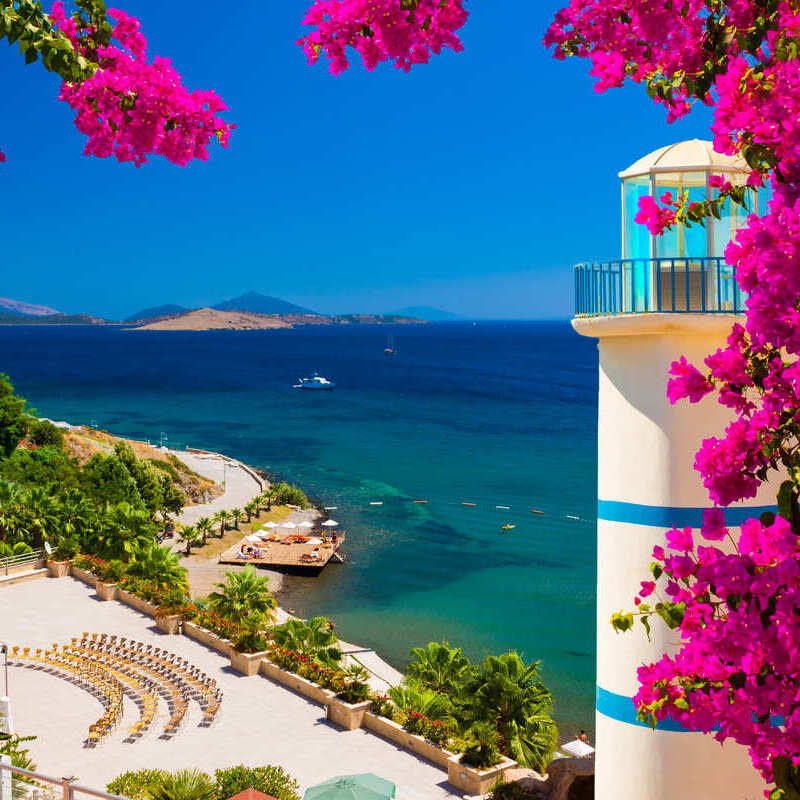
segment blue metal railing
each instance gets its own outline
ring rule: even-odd
[[[575,267],[576,316],[583,316],[657,312],[680,313],[740,313],[744,311],[746,297],[736,281],[735,268],[725,263],[724,258],[686,258],[622,259],[605,263],[583,263]]]

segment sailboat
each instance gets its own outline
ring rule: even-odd
[[[387,355],[396,355],[396,351],[394,341],[394,336],[389,336],[387,340],[387,344],[383,352]]]

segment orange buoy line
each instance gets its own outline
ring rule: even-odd
[[[544,512],[539,510],[533,509],[532,508],[531,513],[540,515],[544,515]]]
[[[413,500],[414,504],[426,504],[429,502],[426,500]]]
[[[461,503],[463,506],[467,506],[474,507],[478,504],[470,502],[463,502]]]

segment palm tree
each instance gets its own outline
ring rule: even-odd
[[[272,483],[266,493],[267,503],[267,511],[271,511],[272,507],[272,503],[278,499],[280,492],[278,486]]]
[[[23,492],[19,486],[9,481],[0,480],[0,532],[2,535],[2,542],[8,542],[9,534],[16,531],[20,523],[20,514]]]
[[[389,696],[394,704],[407,715],[412,711],[422,714],[432,720],[437,720],[450,723],[453,721],[453,705],[447,696],[413,683],[390,687],[388,691]]]
[[[244,511],[247,517],[246,522],[248,524],[250,523],[255,513],[256,509],[256,505],[255,501],[249,501],[244,507]]]
[[[448,694],[459,694],[467,680],[474,676],[476,669],[468,658],[464,656],[461,648],[451,648],[447,642],[440,643],[432,642],[425,647],[413,648],[411,652],[415,659],[408,666],[405,673],[407,677],[412,678],[421,685],[438,692]]]
[[[202,537],[202,542],[205,546],[207,536],[211,534],[213,530],[213,521],[207,517],[202,517],[197,521],[195,526]]]
[[[526,665],[517,652],[511,651],[499,656],[486,656],[480,670],[466,686],[465,697],[470,711],[475,721],[489,721],[496,725],[499,736],[499,748],[505,754],[515,754],[521,765],[537,769],[543,769],[552,754],[557,736],[557,729],[551,717],[552,696],[539,677],[539,661]]]
[[[29,490],[25,499],[24,515],[27,529],[33,536],[33,548],[42,548],[45,538],[49,539],[55,529],[57,520],[56,515],[56,504],[53,499],[53,486],[43,487],[37,486]]]
[[[150,545],[155,542],[155,526],[148,512],[135,508],[124,501],[112,506],[106,505],[98,533],[98,538],[102,555],[108,559],[118,559],[127,563],[137,551]]]
[[[186,548],[185,555],[188,556],[191,554],[191,548],[199,544],[201,540],[201,535],[195,526],[191,525],[185,525],[181,527],[180,536],[181,541],[186,544]]]
[[[238,508],[234,508],[230,510],[230,514],[234,524],[234,528],[238,530],[239,528],[239,523],[243,515],[242,510]]]
[[[483,769],[497,764],[501,757],[498,750],[499,736],[497,729],[493,724],[487,721],[477,721],[467,730],[467,739],[468,745],[464,753],[462,760],[472,766]]]
[[[219,590],[208,594],[208,603],[211,608],[223,617],[233,622],[240,622],[253,613],[259,613],[273,619],[277,603],[268,588],[268,578],[258,576],[252,565],[248,565],[244,570],[237,572],[230,571],[225,573],[226,583],[215,583]]]
[[[228,524],[230,520],[230,515],[228,511],[223,509],[218,512],[214,515],[214,521],[220,524],[219,531],[219,538],[222,538],[226,530]]]
[[[306,622],[294,618],[273,629],[273,639],[280,647],[299,653],[315,660],[322,665],[337,668],[342,657],[338,639],[335,634],[329,620],[323,617],[316,617]]]
[[[157,776],[151,785],[147,787],[147,793],[151,800],[215,800],[216,794],[215,785],[213,781],[207,774],[194,769],[185,769],[170,773],[165,773]]]
[[[178,554],[171,551],[169,547],[154,545],[137,552],[129,564],[127,572],[131,576],[141,578],[157,585],[161,588],[167,590],[185,590],[188,586],[186,569],[180,565]]]
[[[58,523],[62,533],[68,537],[76,537],[80,539],[91,529],[96,515],[95,508],[88,498],[78,489],[72,488],[61,494],[57,512],[59,519]]]

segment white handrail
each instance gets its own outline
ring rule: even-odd
[[[8,569],[42,560],[43,558],[43,551],[40,549],[34,551],[4,558],[0,558],[0,571],[5,571],[5,574],[8,575]]]
[[[57,778],[40,773],[5,764],[0,761],[0,771],[7,770],[14,774],[61,786],[63,790],[63,800],[72,800],[76,791],[106,800],[129,800],[123,797],[81,785],[74,782],[74,778],[67,777]]]

